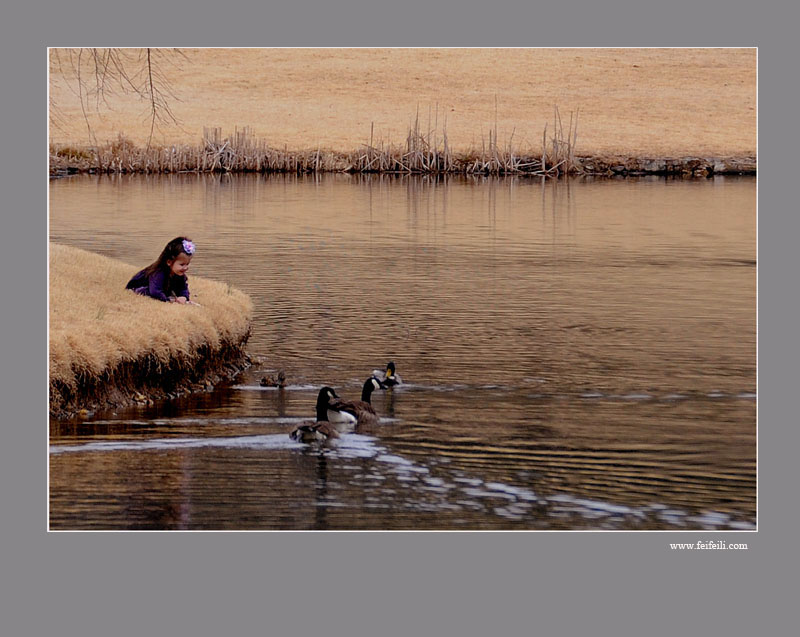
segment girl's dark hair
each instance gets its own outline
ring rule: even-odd
[[[165,247],[156,261],[149,265],[144,271],[148,277],[162,269],[168,269],[167,261],[176,259],[184,251],[183,240],[192,241],[187,237],[179,236],[170,241]]]

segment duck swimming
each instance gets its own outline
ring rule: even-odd
[[[286,379],[284,371],[280,370],[277,375],[277,380],[271,376],[261,377],[260,385],[264,387],[275,387],[284,388]]]
[[[322,442],[339,437],[339,433],[334,425],[329,421],[328,417],[330,402],[333,399],[338,399],[338,397],[333,389],[327,386],[320,389],[316,403],[316,421],[302,423],[293,429],[289,435],[294,440],[308,443],[318,441]]]
[[[335,408],[338,412],[349,414],[354,417],[357,425],[376,424],[379,419],[377,414],[371,403],[371,395],[374,390],[381,389],[386,389],[386,385],[379,379],[372,376],[365,381],[362,389],[361,400],[357,401],[344,401],[340,399],[333,401],[330,405],[328,409]]]
[[[403,383],[401,377],[396,372],[395,362],[391,361],[387,363],[386,371],[376,370],[373,371],[373,375],[383,383],[387,387],[392,387]]]

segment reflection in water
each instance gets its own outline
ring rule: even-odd
[[[321,530],[326,530],[328,527],[326,516],[327,506],[327,476],[326,457],[325,453],[316,453],[316,473],[314,485],[315,489],[315,520],[314,529]]]
[[[752,528],[755,523],[755,345],[755,183],[754,179],[577,181],[484,178],[355,176],[293,177],[176,175],[167,177],[72,178],[51,182],[50,238],[139,265],[150,261],[168,236],[189,233],[199,246],[190,274],[229,281],[254,297],[256,311],[249,350],[262,361],[228,388],[147,408],[98,415],[87,423],[51,423],[50,528],[470,529],[475,528]],[[286,434],[299,420],[313,417],[314,393],[328,383],[346,397],[357,399],[366,374],[394,359],[407,385],[372,396],[383,422],[324,448],[296,445]],[[288,388],[260,388],[260,377],[285,368]]]

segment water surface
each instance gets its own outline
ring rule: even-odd
[[[199,246],[188,275],[225,280],[252,295],[256,309],[249,351],[259,362],[231,385],[207,394],[50,426],[50,524],[53,529],[721,529],[756,528],[756,188],[754,179],[668,180],[658,178],[545,182],[533,179],[448,179],[346,176],[294,177],[176,175],[164,177],[79,177],[50,182],[50,239],[117,258],[137,269],[152,261],[169,238],[187,233]],[[322,449],[294,443],[287,434],[296,423],[312,416],[317,388],[325,384],[354,399],[368,373],[393,359],[407,384],[373,397],[383,422]],[[290,385],[283,390],[259,387],[260,377],[285,369]]]

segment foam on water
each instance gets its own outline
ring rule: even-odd
[[[378,461],[409,466],[413,464],[412,462],[400,456],[389,454],[383,454],[377,457]]]
[[[295,424],[309,420],[309,418],[299,417],[290,417],[283,416],[279,417],[254,417],[234,418],[214,419],[209,421],[216,424],[229,425],[241,425],[264,424]]]
[[[303,445],[292,440],[286,434],[272,434],[252,436],[212,438],[163,438],[143,440],[119,441],[100,441],[77,445],[50,445],[49,452],[52,456],[60,453],[79,452],[138,451],[160,451],[190,448],[219,447],[228,448],[272,449],[276,450],[302,447]]]
[[[620,397],[626,400],[648,400],[653,398],[653,396],[649,394],[645,393],[630,393]]]
[[[704,511],[699,515],[687,517],[687,521],[698,524],[706,528],[726,525],[730,520],[730,516],[724,513],[709,511]]]
[[[730,529],[739,530],[756,530],[756,525],[752,523],[745,521],[735,521],[728,524]]]
[[[454,477],[455,482],[463,483],[467,484],[471,486],[478,486],[483,484],[483,480],[475,478],[470,478],[462,476]]]
[[[372,458],[385,451],[385,449],[375,444],[375,438],[359,434],[352,433],[343,436],[332,443],[331,452],[332,456],[351,459],[354,458]]]
[[[442,459],[421,464],[394,452],[377,443],[378,439],[363,434],[349,433],[320,448],[319,452],[339,459],[369,459],[388,467],[381,469],[377,465],[363,473],[364,465],[342,464],[355,482],[364,480],[386,484],[383,495],[401,493],[406,497],[404,508],[427,512],[469,510],[493,514],[507,520],[524,523],[528,517],[534,515],[532,508],[536,504],[538,518],[543,508],[549,517],[558,518],[579,516],[600,528],[617,528],[627,520],[643,523],[650,517],[675,528],[698,527],[708,529],[753,530],[756,526],[748,521],[734,520],[726,513],[707,511],[692,515],[686,511],[655,502],[641,507],[635,507],[562,493],[538,495],[528,488],[497,481],[487,481],[458,472],[454,475],[431,475],[431,469],[439,463],[446,464]],[[304,444],[293,441],[285,433],[264,435],[196,438],[161,438],[145,440],[99,441],[76,445],[50,445],[50,453],[128,451],[163,451],[192,448],[218,448],[278,451],[309,448]],[[288,425],[308,419],[289,417],[243,418],[128,421],[144,425],[176,422],[232,425],[277,424]],[[329,499],[319,502],[317,506],[340,507],[346,504]],[[370,505],[379,508],[387,506],[379,501]],[[462,497],[457,500],[450,497],[457,491]]]
[[[178,418],[143,420],[126,420],[122,421],[108,420],[95,420],[87,421],[94,425],[118,425],[122,423],[126,425],[145,426],[162,426],[171,427],[177,425],[249,425],[272,424],[294,424],[308,420],[308,418],[296,417],[279,417],[252,417],[230,418]]]
[[[291,391],[304,391],[319,390],[322,386],[310,385],[287,385],[283,388],[277,387],[266,387],[259,385],[233,385],[232,388],[237,390],[248,391],[277,391],[281,389]]]
[[[505,385],[488,383],[478,385],[462,384],[458,383],[443,385],[407,382],[392,387],[387,391],[400,392],[412,392],[427,391],[431,392],[488,391],[514,391],[526,389],[525,385],[538,384],[545,384],[547,380],[535,378],[522,378],[523,386]],[[599,390],[588,389],[577,394],[578,398],[600,400],[645,401],[649,400],[666,401],[686,400],[691,398],[693,392],[673,392],[662,395],[655,395],[645,391],[634,390],[624,394],[607,393]],[[755,399],[757,394],[747,391],[730,394],[715,389],[700,395],[705,398],[720,399],[732,398],[739,399]],[[263,387],[259,385],[251,385],[241,384],[234,385],[233,389],[244,391],[277,391],[282,388],[274,387]],[[319,389],[321,385],[303,384],[288,385],[283,389],[291,391],[310,391]],[[554,394],[538,394],[528,394],[528,398],[543,399],[559,399],[568,398],[568,395]],[[360,379],[351,379],[350,384],[354,386],[360,383]]]
[[[399,391],[403,392],[408,391],[422,391],[445,392],[451,392],[468,390],[478,388],[465,384],[439,385],[428,384],[410,383],[405,382],[401,384],[393,386],[387,391],[391,391],[395,392]]]
[[[538,499],[534,492],[528,489],[508,485],[494,482],[486,482],[485,487],[493,491],[499,491],[513,496],[518,499],[526,501],[535,501]]]

